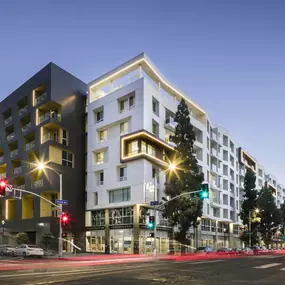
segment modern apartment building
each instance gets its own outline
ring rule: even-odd
[[[5,179],[16,188],[25,189],[33,192],[54,203],[59,197],[59,176],[51,170],[41,171],[35,170],[33,163],[40,161],[49,163],[47,165],[63,175],[63,199],[68,200],[68,206],[64,206],[64,210],[70,215],[70,224],[63,229],[69,240],[85,247],[85,230],[84,226],[85,208],[85,108],[87,85],[78,79],[51,62],[0,103],[0,114],[1,118],[0,131],[0,179]],[[42,234],[49,231],[57,238],[59,230],[58,210],[43,199],[30,195],[23,195],[21,199],[17,199],[12,194],[1,199],[2,207],[2,217],[5,221],[5,232],[13,236],[19,232],[25,232],[29,235],[31,243],[40,243]],[[71,250],[69,243],[64,243],[64,250]]]
[[[185,98],[191,113],[191,120],[196,132],[195,151],[200,170],[205,173],[205,180],[210,186],[210,198],[204,201],[203,215],[198,231],[198,245],[212,245],[216,247],[229,246],[235,247],[240,245],[239,237],[241,224],[239,214],[243,191],[244,174],[248,166],[256,172],[258,189],[267,181],[276,197],[277,206],[284,201],[285,187],[279,184],[274,177],[266,173],[264,169],[243,147],[238,144],[227,130],[210,121],[205,110],[190,99],[164,77],[144,53],[136,57],[89,83],[88,108],[87,176],[86,249],[93,252],[144,253],[152,252],[153,239],[146,225],[148,215],[154,214],[149,204],[151,200],[161,200],[164,195],[165,172],[163,170],[168,166],[168,159],[174,152],[174,144],[168,139],[175,129],[174,115],[181,98]],[[169,229],[167,222],[159,212],[157,219],[157,243],[159,252],[167,252],[169,245],[168,233]],[[194,232],[190,230],[191,243],[194,247]]]

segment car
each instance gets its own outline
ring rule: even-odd
[[[213,252],[213,248],[209,246],[206,246],[202,247],[198,247],[196,251],[196,253],[209,253]]]
[[[0,248],[0,255],[3,256],[8,256],[12,255],[12,253],[15,249],[15,247],[8,245],[1,245]]]
[[[253,255],[254,253],[254,251],[250,248],[246,247],[248,248],[243,248],[242,251],[243,254],[248,255]]]
[[[29,256],[36,256],[40,257],[44,255],[44,253],[43,249],[42,249],[36,245],[31,245],[23,244],[17,247],[16,247],[12,254],[14,256],[20,256],[24,257]]]

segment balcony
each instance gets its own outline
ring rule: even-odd
[[[14,132],[8,135],[7,136],[7,141],[10,141],[14,139],[15,137],[15,133]]]
[[[31,188],[39,188],[43,187],[43,179],[38,179],[40,180],[33,181],[31,184]]]
[[[218,183],[214,180],[212,180],[211,183],[211,188],[218,189],[216,188],[220,188],[220,184]]]
[[[25,146],[25,150],[28,151],[33,148],[35,147],[35,141],[33,141],[31,142],[26,144]]]
[[[5,179],[7,177],[7,173],[5,172],[4,172],[0,174],[0,180]]]
[[[57,121],[61,121],[61,115],[54,112],[48,112],[44,114],[39,117],[39,123],[45,122],[46,121],[50,119],[57,120]]]
[[[28,131],[31,127],[31,122],[30,122],[23,127],[22,128],[22,132],[24,133]]]
[[[212,148],[211,151],[211,155],[217,158],[220,158],[220,152],[219,152],[216,150]]]
[[[28,105],[24,106],[23,108],[19,109],[19,116],[20,116],[27,112],[28,110]]]
[[[170,117],[166,118],[165,123],[165,128],[172,130],[170,131],[175,131],[175,126],[176,128],[177,123],[175,122],[173,117],[169,116]]]
[[[18,155],[18,149],[17,149],[10,151],[10,158],[13,158]]]
[[[8,117],[8,118],[4,120],[4,125],[7,126],[11,121],[12,123],[12,116]]]
[[[42,102],[47,99],[47,92],[44,93],[38,97],[36,99],[36,105],[40,104]]]
[[[17,175],[21,173],[22,171],[22,166],[20,166],[15,168],[14,169],[13,171],[14,175]]]
[[[211,171],[217,173],[218,171],[218,169],[216,165],[211,165]]]
[[[52,133],[48,133],[43,136],[43,141],[44,143],[51,140],[57,142],[59,142],[59,138],[53,134]]]

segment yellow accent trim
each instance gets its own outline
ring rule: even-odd
[[[142,62],[145,62],[154,74],[156,75],[160,82],[161,82],[166,86],[171,89],[174,93],[177,93],[180,97],[184,98],[187,102],[191,104],[204,114],[206,114],[206,112],[180,92],[173,87],[164,80],[163,79],[155,70],[149,62],[144,58],[141,59],[127,66],[111,75],[94,84],[89,87],[89,97],[91,94],[91,90],[96,86],[106,81],[111,80],[115,77],[121,73],[125,72],[126,70],[130,69],[134,66]]]

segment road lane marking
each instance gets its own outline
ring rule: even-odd
[[[184,261],[179,261],[175,263],[187,263],[191,265],[194,264],[192,265],[201,264],[212,263],[224,261],[225,260],[214,260],[202,261],[194,262],[196,261],[186,260]]]
[[[283,263],[268,263],[270,264],[266,264],[261,266],[254,267],[254,268],[259,269],[264,269],[273,267],[281,265]]]

